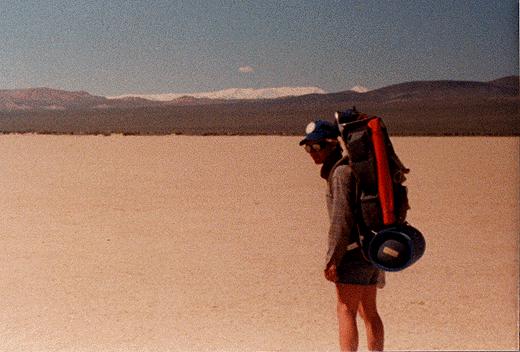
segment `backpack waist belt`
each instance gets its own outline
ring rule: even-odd
[[[347,251],[350,251],[359,247],[359,244],[356,242],[352,243],[347,246]]]

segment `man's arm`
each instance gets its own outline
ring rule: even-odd
[[[354,213],[353,213],[355,185],[355,180],[350,166],[346,165],[340,165],[334,171],[330,181],[330,189],[332,197],[331,205],[329,209],[330,214],[329,243],[327,255],[326,266],[328,270],[332,265],[337,266],[343,256],[347,251],[347,246],[355,241],[353,238],[352,233],[355,223]]]

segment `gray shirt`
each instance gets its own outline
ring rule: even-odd
[[[327,266],[334,264],[339,265],[340,260],[345,254],[349,245],[357,242],[358,236],[354,211],[354,207],[356,203],[356,185],[353,173],[350,166],[344,164],[340,161],[332,170],[331,174],[328,179],[327,203],[327,207],[330,220],[330,225],[328,237],[328,248],[326,262]]]

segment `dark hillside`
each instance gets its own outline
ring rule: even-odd
[[[382,116],[392,135],[520,135],[519,113],[518,76],[487,82],[469,82],[447,81],[411,82],[390,86],[366,93],[348,91],[328,94],[316,94],[275,99],[220,101],[194,100],[184,96],[182,104],[151,102],[142,99],[112,100],[108,106],[105,98],[92,96],[83,92],[67,95],[59,101],[68,108],[54,110],[42,109],[0,110],[0,132],[11,133],[108,134],[112,133],[135,134],[246,134],[301,135],[307,123],[318,118],[333,120],[333,112],[356,106],[358,110],[369,114]],[[102,108],[85,105],[85,101],[105,104]],[[17,104],[23,104],[22,100],[17,100]]]

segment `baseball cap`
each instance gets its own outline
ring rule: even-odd
[[[339,130],[336,124],[323,120],[316,120],[308,124],[305,130],[306,135],[305,135],[304,139],[300,141],[299,145],[303,145],[308,141],[319,141],[327,139],[336,139],[339,135]]]

